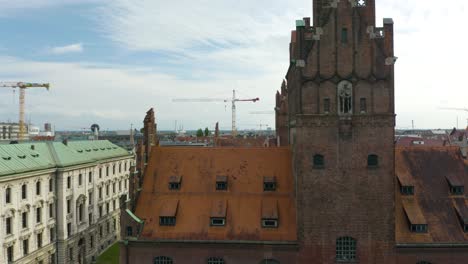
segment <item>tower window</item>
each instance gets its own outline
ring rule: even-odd
[[[339,102],[338,109],[340,114],[352,114],[352,84],[348,81],[343,81],[338,84],[338,92]]]
[[[356,241],[354,238],[350,237],[341,237],[336,240],[336,260],[339,261],[355,261],[356,259]]]
[[[347,28],[342,28],[341,35],[341,43],[343,44],[347,44],[348,42],[348,32]]]
[[[368,156],[368,167],[377,167],[378,165],[378,156],[374,154],[372,154]]]
[[[319,154],[315,154],[317,155],[314,155],[313,160],[313,164],[314,168],[323,168],[325,164],[324,163],[324,156]]]
[[[361,114],[366,113],[367,113],[367,102],[366,98],[360,98],[360,112]]]
[[[330,113],[330,100],[329,98],[325,98],[324,101],[324,113],[326,114]]]

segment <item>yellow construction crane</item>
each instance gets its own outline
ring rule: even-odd
[[[18,137],[19,140],[23,140],[25,137],[25,91],[26,89],[35,88],[46,88],[48,91],[50,87],[50,83],[37,83],[15,82],[0,82],[0,87],[20,88],[19,89],[19,127],[20,131]]]

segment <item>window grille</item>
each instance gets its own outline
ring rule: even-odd
[[[209,259],[208,257],[207,263],[210,264],[225,264],[225,262],[223,258],[219,257],[210,257]]]
[[[337,239],[336,244],[336,260],[339,261],[355,261],[356,259],[356,241],[354,238],[350,237],[341,237]]]
[[[173,264],[173,260],[171,258],[164,256],[159,256],[154,259],[154,264]]]

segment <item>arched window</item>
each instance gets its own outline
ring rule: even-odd
[[[324,166],[324,156],[319,154],[315,154],[317,155],[314,155],[313,160],[313,165],[314,167],[318,167],[319,168]]]
[[[223,258],[219,257],[210,257],[209,259],[208,257],[207,263],[210,264],[225,264],[225,262]]]
[[[280,262],[276,260],[272,259],[265,259],[261,261],[260,264],[280,264]]]
[[[370,154],[369,156],[368,154],[368,162],[367,160],[368,167],[374,167],[378,166],[378,156],[374,154]]]
[[[338,84],[338,113],[341,114],[352,114],[352,83],[348,81],[343,81]]]
[[[163,256],[159,256],[154,259],[154,264],[173,264],[173,260],[169,257]]]
[[[350,237],[341,237],[336,240],[336,260],[339,261],[352,261],[356,260],[356,241],[354,238]]]

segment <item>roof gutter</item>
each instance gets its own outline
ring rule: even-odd
[[[409,244],[407,243],[399,243],[401,244],[396,244],[396,247],[399,248],[468,248],[468,243],[413,243]]]
[[[157,243],[155,244],[170,243],[199,244],[219,244],[230,245],[228,244],[235,245],[243,244],[254,245],[261,245],[284,246],[298,246],[298,241],[260,241],[238,240],[231,241],[227,240],[129,240],[129,242],[134,243]]]

